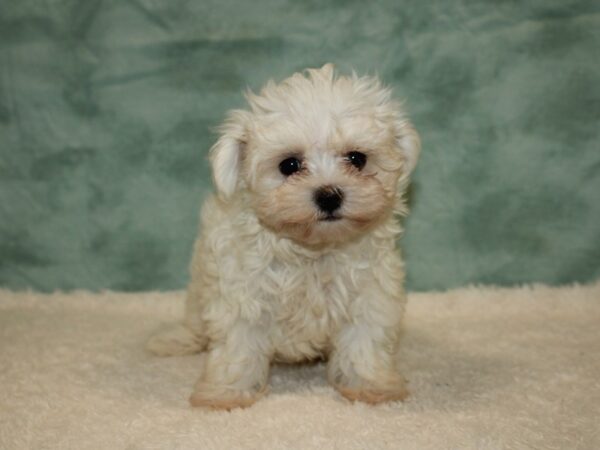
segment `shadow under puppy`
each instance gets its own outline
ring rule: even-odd
[[[407,213],[403,196],[420,151],[419,137],[398,103],[376,77],[338,76],[330,63],[322,67],[295,74],[278,84],[270,80],[258,95],[247,92],[248,110],[231,110],[210,156],[217,194],[206,199],[201,215],[201,230],[195,245],[184,323],[149,340],[148,349],[159,355],[179,355],[208,351],[204,368],[190,400],[192,405],[227,409],[250,406],[265,393],[271,361],[294,362],[328,358],[328,380],[346,398],[372,403],[403,399],[407,393],[404,380],[397,370],[395,359],[405,301],[403,262],[394,245],[402,230],[397,218]]]

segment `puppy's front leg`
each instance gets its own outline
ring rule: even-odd
[[[403,377],[397,371],[395,358],[399,337],[399,326],[403,311],[403,294],[391,297],[379,289],[372,287],[359,295],[352,310],[351,321],[342,326],[334,341],[334,347],[328,365],[328,377],[331,384],[346,398],[374,404],[380,402],[404,399],[408,394]]]
[[[203,373],[195,386],[195,390],[190,399],[191,406],[204,406],[219,409],[230,409],[250,406],[266,393],[271,354],[271,345],[268,333],[268,327],[248,323],[247,321],[241,321],[233,326],[221,339],[211,342]]]

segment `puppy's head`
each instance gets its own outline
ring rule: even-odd
[[[373,228],[396,210],[402,212],[402,194],[419,155],[420,143],[417,134],[397,103],[390,99],[390,90],[383,87],[375,77],[336,76],[332,64],[318,69],[308,69],[305,74],[297,73],[280,83],[269,82],[258,95],[248,91],[246,95],[250,110],[233,110],[221,130],[221,136],[211,151],[214,181],[221,199],[228,202],[233,196],[245,193],[257,217],[264,226],[286,237],[307,245],[325,245],[349,240]]]

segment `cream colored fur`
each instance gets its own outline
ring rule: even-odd
[[[151,339],[147,347],[158,355],[179,355],[207,350],[206,364],[190,400],[193,405],[228,409],[252,404],[266,392],[271,361],[291,362],[328,359],[328,379],[345,397],[372,403],[405,398],[404,380],[396,368],[396,354],[405,299],[403,263],[394,245],[401,231],[397,216],[406,213],[402,195],[419,156],[419,138],[402,111],[375,77],[337,77],[331,65],[292,76],[279,84],[270,81],[259,94],[247,93],[250,109],[231,112],[210,155],[218,194],[207,199],[202,209],[200,234],[195,246],[184,323]],[[338,220],[326,220],[313,199],[318,188],[332,186],[344,193]],[[302,170],[288,177],[279,172],[279,162],[293,156],[302,162]],[[367,156],[365,168],[351,166],[347,155],[356,150]]]

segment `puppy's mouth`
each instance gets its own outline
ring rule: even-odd
[[[333,222],[338,221],[342,219],[342,216],[333,214],[329,214],[325,216],[318,219],[320,223],[321,222]]]

